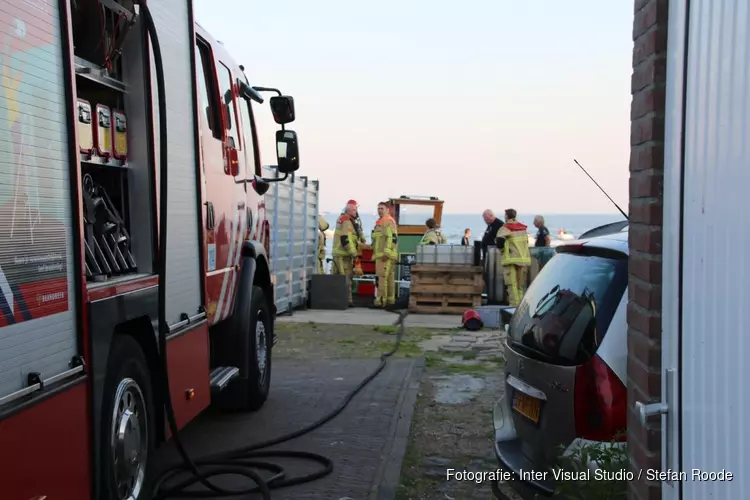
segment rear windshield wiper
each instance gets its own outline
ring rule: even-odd
[[[556,359],[548,354],[544,352],[521,343],[515,340],[510,340],[510,346],[518,350],[532,358],[545,362],[556,363]]]

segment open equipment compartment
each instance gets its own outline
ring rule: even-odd
[[[136,8],[129,0],[91,0],[73,3],[73,31],[78,119],[77,132],[81,169],[84,224],[83,234],[87,283],[90,289],[153,274],[156,238],[155,205],[153,114],[149,70],[149,53],[145,28]]]

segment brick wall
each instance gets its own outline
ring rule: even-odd
[[[660,400],[661,384],[661,278],[664,135],[664,122],[668,0],[635,0],[633,31],[633,59],[631,119],[631,136],[629,216],[629,246],[630,250],[629,271],[628,336],[628,396],[629,400],[628,441],[631,465],[634,470],[649,468],[661,469],[661,437],[659,420],[652,421],[645,427],[641,426],[634,409],[635,401],[647,402]],[[661,498],[660,483],[650,484],[643,481],[630,484],[629,499],[653,500]]]

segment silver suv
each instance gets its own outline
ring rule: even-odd
[[[494,408],[495,454],[504,470],[516,473],[514,485],[547,496],[553,494],[556,488],[552,474],[518,476],[519,471],[545,472],[557,465],[562,447],[569,454],[583,445],[624,440],[627,417],[627,329],[628,233],[625,231],[573,242],[557,247],[556,254],[533,281],[509,322],[505,347],[505,392]]]

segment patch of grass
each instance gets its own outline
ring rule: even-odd
[[[399,329],[395,326],[391,325],[377,325],[373,327],[373,331],[380,333],[387,334],[395,334],[398,330]]]
[[[486,361],[501,365],[505,364],[505,358],[501,356],[492,356],[494,357],[490,357],[486,358]]]
[[[313,322],[295,323],[279,322],[277,328],[280,342],[275,348],[275,356],[282,358],[308,359],[313,358],[349,359],[362,358],[378,358],[382,353],[392,351],[400,327],[391,325],[360,325],[322,324]],[[417,358],[425,355],[434,357],[442,355],[461,356],[463,353],[446,353],[431,351],[425,351],[422,347],[422,343],[429,340],[434,336],[450,335],[454,330],[442,328],[407,327],[404,331],[398,351],[393,354],[393,358]],[[468,353],[466,358],[474,358],[476,353]],[[435,360],[427,363],[437,364]]]
[[[558,482],[555,496],[567,500],[586,500],[594,498],[604,500],[623,500],[627,498],[627,480],[598,480],[591,474],[587,476],[582,474],[589,470],[588,466],[591,461],[597,463],[599,469],[611,472],[627,469],[629,462],[627,451],[627,446],[619,446],[618,440],[623,434],[619,433],[611,443],[596,443],[588,444],[576,449],[571,455],[564,455],[564,447],[559,447],[560,455],[558,463],[562,470],[570,474],[570,480]]]
[[[467,360],[473,360],[477,358],[477,352],[475,351],[471,351],[463,353],[462,358],[462,359]]]
[[[425,356],[425,366],[435,372],[444,375],[457,375],[462,374],[475,375],[496,372],[501,364],[504,363],[504,359],[500,357],[495,357],[484,360],[478,360],[476,353],[472,356],[470,352],[463,353],[462,358],[466,361],[476,360],[472,363],[455,363],[450,360],[455,359],[456,353],[430,352]]]
[[[298,332],[302,330],[306,330],[311,328],[316,329],[317,325],[313,323],[312,325],[307,323],[281,322],[277,321],[274,327],[277,333],[285,333]]]
[[[493,371],[496,371],[497,367],[492,367],[482,364],[448,364],[444,370],[445,374],[450,375],[455,375],[466,374],[468,375],[485,373]]]
[[[417,482],[420,479],[418,474],[409,474],[420,466],[420,454],[416,448],[416,445],[413,432],[407,445],[407,450],[404,456],[402,464],[402,471],[407,472],[401,476],[403,480],[399,486],[399,491],[396,498],[408,499],[408,490],[415,487]]]
[[[424,354],[418,342],[412,340],[402,339],[398,349],[394,355],[394,357],[414,357]],[[378,348],[381,353],[386,352],[390,352],[393,348],[396,342],[388,340],[389,341],[382,341],[378,342]]]
[[[399,349],[393,356],[411,358],[421,356],[424,352],[420,343],[431,338],[433,334],[431,330],[420,328],[406,328],[400,342]],[[373,327],[373,330],[385,335],[394,336],[398,334],[398,328],[391,325]],[[395,338],[378,342],[377,347],[381,353],[388,352],[394,347]]]
[[[446,361],[443,356],[438,353],[430,352],[432,353],[427,354],[425,358],[425,366],[428,368],[441,368],[446,365]]]
[[[411,500],[415,498],[419,498],[419,494],[423,492],[428,492],[435,489],[432,485],[435,481],[423,475],[422,470],[423,451],[419,446],[418,434],[415,427],[419,426],[423,415],[416,415],[412,424],[406,451],[403,459],[400,482],[395,495],[396,500]],[[420,395],[417,400],[416,405],[417,408],[424,408],[427,399],[424,395]]]

